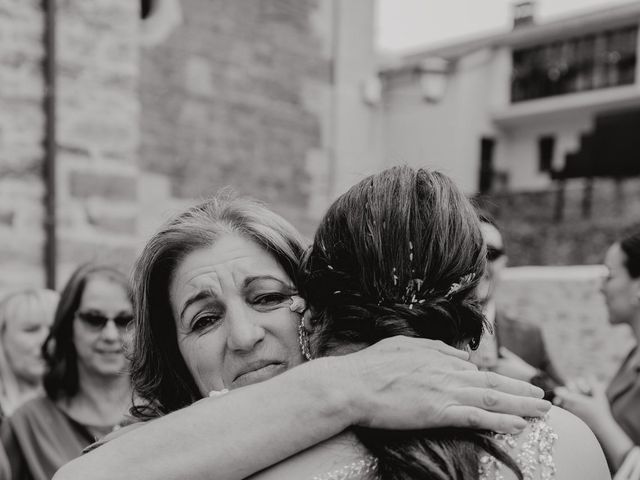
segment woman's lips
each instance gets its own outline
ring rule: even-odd
[[[229,389],[233,389],[261,382],[269,379],[277,375],[286,371],[286,365],[283,363],[270,363],[266,365],[252,370],[239,375],[232,383]]]

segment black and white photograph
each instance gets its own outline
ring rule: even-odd
[[[0,480],[640,480],[640,0],[0,0]]]

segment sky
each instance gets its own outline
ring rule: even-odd
[[[437,45],[452,39],[463,39],[487,32],[505,31],[512,27],[512,8],[513,0],[377,0],[378,4],[377,40],[378,48],[383,51],[395,52],[423,46]],[[627,3],[631,0],[537,0],[536,19],[543,20],[567,15],[573,13]]]

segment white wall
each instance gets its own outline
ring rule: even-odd
[[[365,176],[377,171],[381,168],[380,155],[382,149],[380,127],[380,104],[369,105],[364,101],[363,84],[378,77],[377,57],[373,46],[374,32],[375,3],[368,0],[349,0],[349,2],[335,1],[334,34],[334,67],[333,132],[335,161],[331,179],[333,197],[339,195]]]
[[[492,136],[494,132],[489,115],[492,65],[494,61],[494,51],[482,50],[466,57],[457,62],[448,78],[447,87],[443,98],[437,103],[427,102],[422,97],[417,76],[388,91],[385,100],[384,123],[384,161],[386,166],[404,163],[417,167],[426,167],[439,170],[451,176],[465,192],[471,193],[477,190],[479,173],[480,141],[483,136]]]
[[[556,115],[552,117],[505,130],[498,136],[497,161],[500,165],[505,165],[509,176],[509,188],[513,190],[533,190],[547,188],[552,182],[548,173],[539,171],[539,162],[538,143],[539,137],[546,135],[555,135],[554,165],[559,168],[563,167],[565,155],[578,149],[580,145],[580,135],[592,130],[592,116],[576,114],[574,115]]]

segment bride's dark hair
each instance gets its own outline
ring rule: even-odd
[[[472,292],[484,271],[486,254],[475,209],[448,177],[439,173],[405,167],[395,167],[366,178],[336,200],[321,222],[304,265],[305,274],[302,290],[313,312],[312,351],[317,356],[329,355],[351,345],[365,346],[391,336],[398,335],[436,339],[454,346],[477,345],[483,330],[484,318]],[[354,429],[361,441],[378,460],[378,474],[381,479],[415,479],[460,480],[478,477],[480,455],[488,452],[522,477],[516,463],[499,447],[494,444],[490,433],[469,429],[449,428],[414,431],[388,431],[359,427]]]

